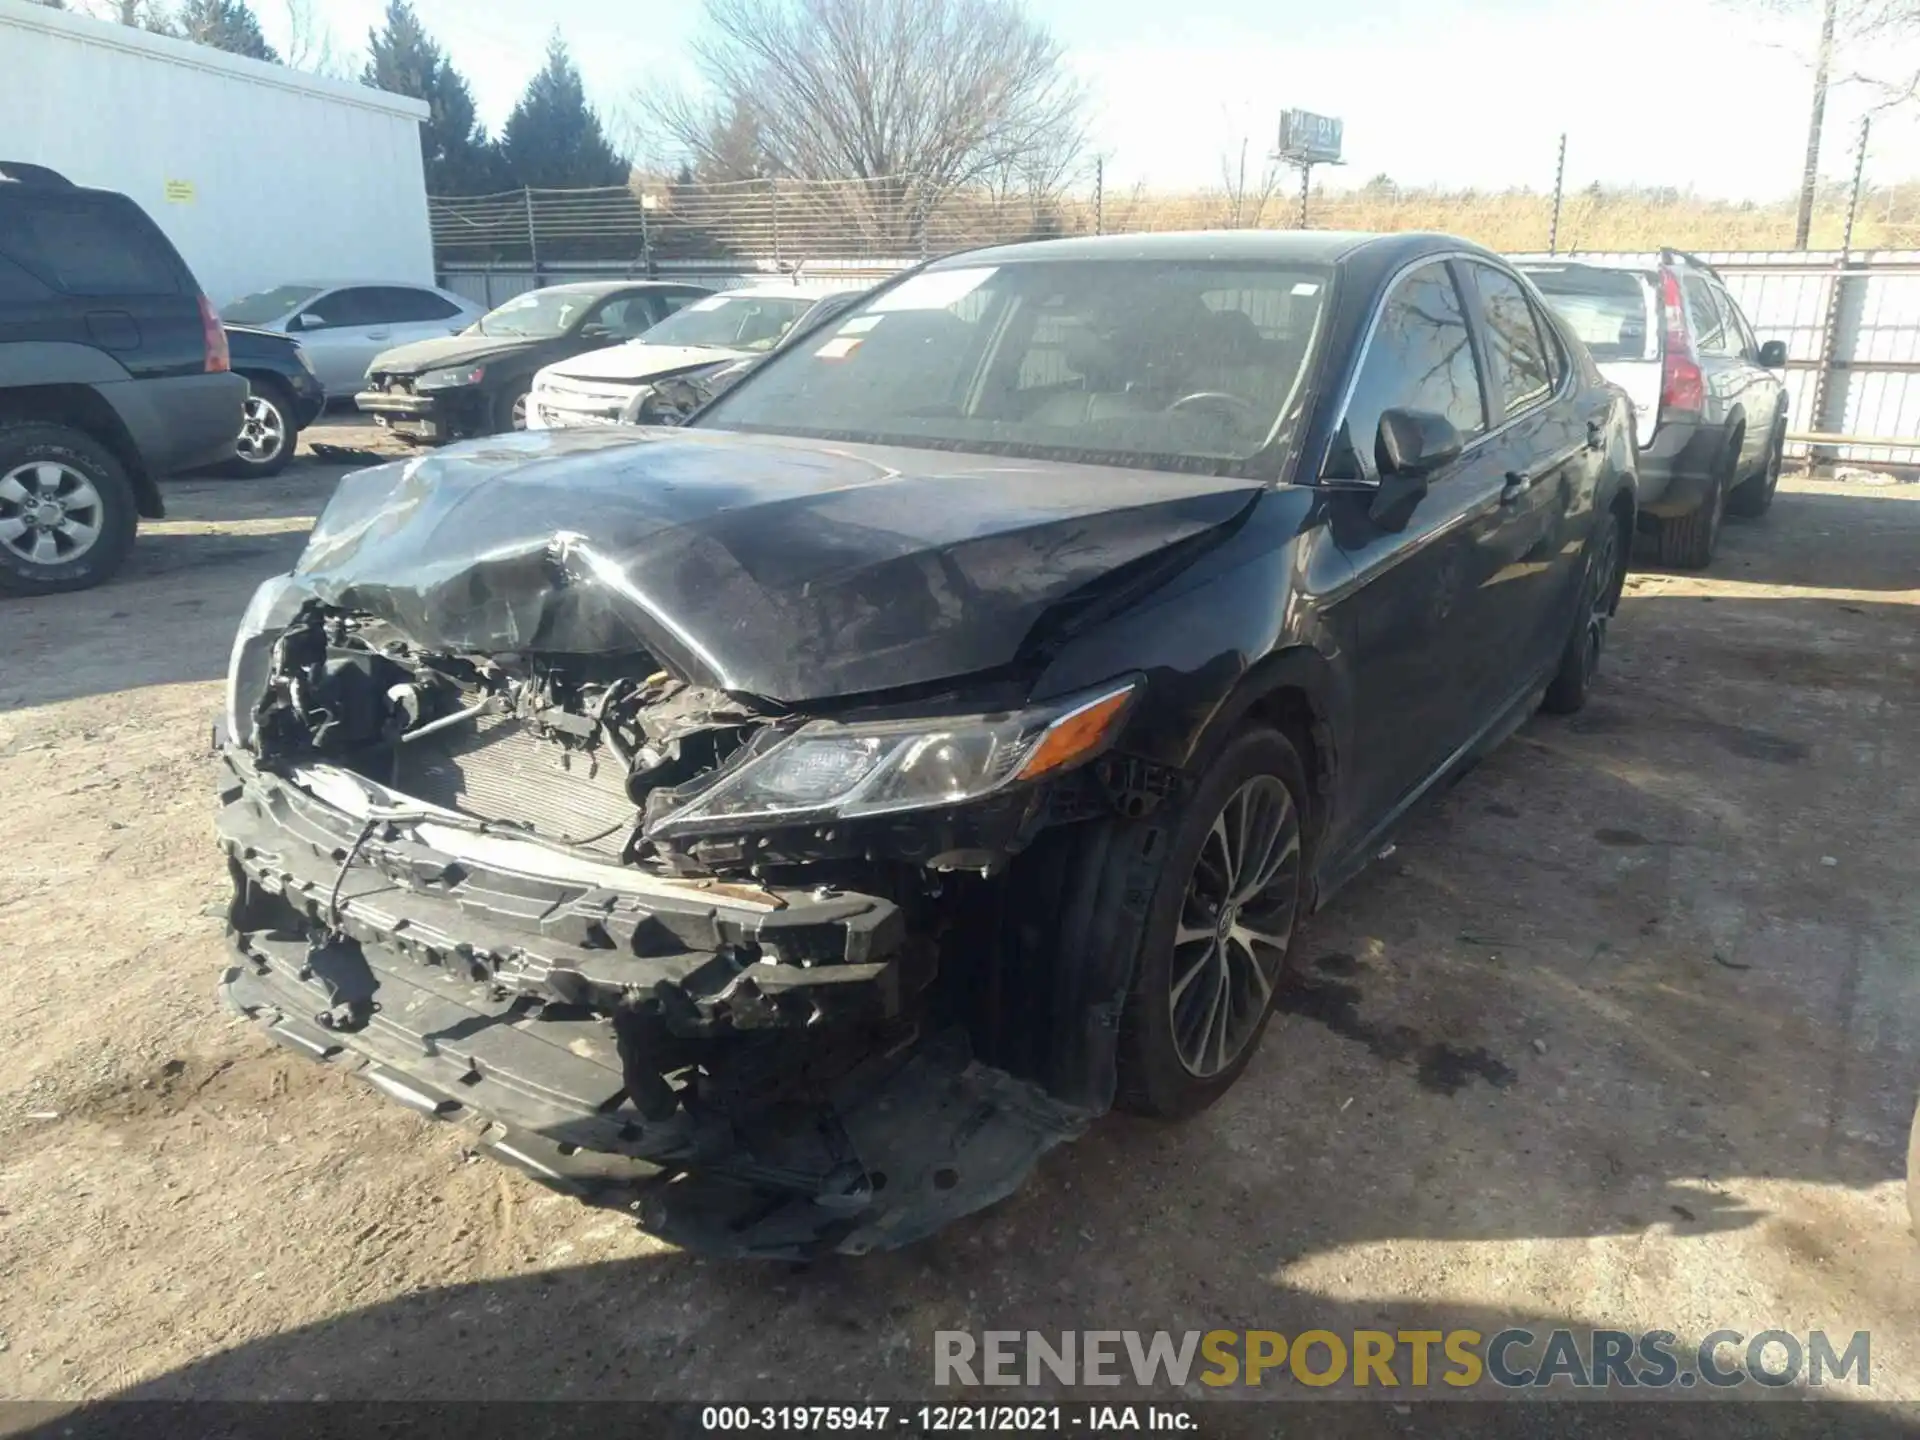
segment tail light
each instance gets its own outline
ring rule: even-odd
[[[202,323],[205,352],[205,369],[207,373],[225,372],[231,369],[229,344],[223,324],[208,297],[203,294],[197,299]]]
[[[1697,413],[1705,409],[1704,382],[1702,372],[1693,354],[1678,276],[1671,268],[1663,267],[1660,272],[1664,335],[1661,403],[1662,413],[1669,411]]]

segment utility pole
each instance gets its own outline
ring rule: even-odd
[[[1557,254],[1557,236],[1561,216],[1566,148],[1566,133],[1562,132],[1559,138],[1558,152],[1549,238],[1549,255]]]
[[[1862,118],[1842,246],[1843,258],[1850,253],[1856,217],[1861,197],[1864,174],[1864,168],[1869,136],[1871,115]]]
[[[1808,248],[1813,207],[1818,178],[1819,153],[1836,24],[1838,0],[1824,0],[1821,29],[1816,59],[1813,95],[1808,128],[1807,145],[1797,214],[1794,248],[1801,251]]]
[[[1096,235],[1104,235],[1103,197],[1104,191],[1104,157],[1096,157],[1094,183],[1094,214]]]
[[[1310,190],[1311,162],[1302,162],[1299,167],[1301,174],[1301,186],[1297,224],[1297,228],[1304,230],[1308,227],[1308,209]]]

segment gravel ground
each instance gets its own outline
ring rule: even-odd
[[[1242,1084],[1216,1109],[1179,1128],[1114,1117],[1048,1159],[1020,1195],[904,1253],[795,1268],[702,1263],[466,1153],[459,1129],[422,1120],[339,1075],[276,1049],[214,1003],[225,879],[212,845],[210,737],[232,625],[256,581],[289,564],[341,469],[305,457],[274,482],[182,481],[121,580],[94,593],[0,606],[0,949],[10,981],[0,1013],[0,1396],[776,1398],[925,1397],[935,1329],[1274,1329],[1584,1327],[1873,1332],[1873,1399],[1920,1400],[1919,1265],[1898,1181],[1920,1064],[1920,492],[1788,481],[1769,520],[1732,527],[1708,577],[1645,573],[1631,579],[1596,701],[1572,722],[1541,717],[1412,822],[1397,847],[1309,926],[1303,978]],[[336,423],[319,438],[356,444],[366,433]]]

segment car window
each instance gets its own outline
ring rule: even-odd
[[[1348,401],[1342,432],[1351,455],[1337,459],[1333,473],[1339,478],[1373,478],[1377,474],[1373,445],[1381,414],[1392,407],[1443,414],[1467,438],[1486,430],[1485,407],[1465,313],[1448,263],[1433,260],[1401,278],[1382,307]]]
[[[173,258],[148,219],[130,202],[118,202],[110,197],[51,197],[37,194],[31,202],[0,205],[0,253],[55,291],[76,296],[174,295],[182,292]]]
[[[369,326],[389,322],[391,318],[382,313],[374,297],[377,292],[366,286],[333,291],[310,303],[302,312],[305,319],[305,328],[335,328]]]
[[[647,337],[649,343],[757,351],[769,350],[812,305],[813,300],[797,297],[721,293],[698,298],[659,324]]]
[[[1729,342],[1727,328],[1713,295],[1713,289],[1704,278],[1689,272],[1682,277],[1682,286],[1688,318],[1696,349],[1702,354],[1725,355],[1734,353],[1735,346]]]
[[[692,302],[705,298],[713,292],[689,289],[680,291],[657,292],[656,296],[659,306],[659,314],[663,317],[674,313]]]
[[[444,297],[431,291],[413,287],[378,287],[370,291],[372,305],[377,309],[379,317],[374,323],[422,323],[449,319],[460,313],[458,307]]]
[[[602,327],[612,336],[622,340],[636,338],[657,322],[658,314],[651,302],[654,298],[643,293],[612,297],[603,302],[583,321],[583,326],[594,325]]]
[[[221,310],[222,320],[235,325],[261,325],[278,320],[319,293],[319,287],[308,285],[282,285],[243,296],[224,305]]]
[[[1714,286],[1715,295],[1726,325],[1729,352],[1742,355],[1750,359],[1757,356],[1757,346],[1747,322],[1738,305],[1724,287]]]
[[[1486,264],[1474,263],[1467,266],[1479,295],[1485,330],[1491,397],[1498,403],[1503,397],[1502,418],[1511,417],[1547,398],[1554,382],[1549,347],[1525,292],[1513,277]]]

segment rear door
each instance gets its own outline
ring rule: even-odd
[[[456,333],[467,324],[464,312],[447,298],[431,290],[408,286],[370,287],[375,326],[389,331],[385,348]]]
[[[1495,421],[1487,443],[1504,478],[1499,505],[1476,520],[1484,578],[1475,598],[1475,635],[1484,639],[1463,662],[1483,712],[1491,714],[1513,702],[1564,643],[1585,543],[1575,517],[1588,511],[1583,498],[1591,492],[1597,449],[1587,423],[1605,424],[1604,403],[1584,414],[1560,338],[1513,275],[1486,262],[1463,263],[1471,278]]]
[[[1739,363],[1739,382],[1731,388],[1745,418],[1745,441],[1740,475],[1755,473],[1765,459],[1773,424],[1782,411],[1784,384],[1782,377],[1760,365],[1757,340],[1733,296],[1717,281],[1712,288],[1728,329],[1729,339]]]
[[[1504,480],[1498,448],[1487,445],[1488,402],[1466,307],[1450,262],[1436,258],[1405,272],[1391,284],[1359,360],[1326,477],[1330,483],[1378,481],[1374,441],[1381,412],[1393,407],[1435,412],[1450,419],[1467,443],[1459,460],[1430,477],[1429,490],[1402,531],[1385,530],[1366,517],[1370,489],[1336,493],[1335,543],[1354,561],[1356,588],[1339,601],[1355,643],[1355,753],[1352,765],[1354,810],[1368,832],[1389,817],[1474,733],[1480,701],[1464,667],[1474,665],[1475,648],[1495,639],[1477,635],[1477,593],[1489,574],[1481,533],[1499,509]]]
[[[330,396],[349,395],[357,391],[374,356],[393,345],[391,319],[383,316],[373,287],[346,287],[325,292],[302,308],[294,331]]]
[[[5,285],[11,300],[7,338],[89,344],[107,353],[137,379],[203,373],[205,366],[205,338],[194,281],[167,241],[133,201],[115,194],[9,187],[14,193],[0,199],[0,253],[13,279]]]

